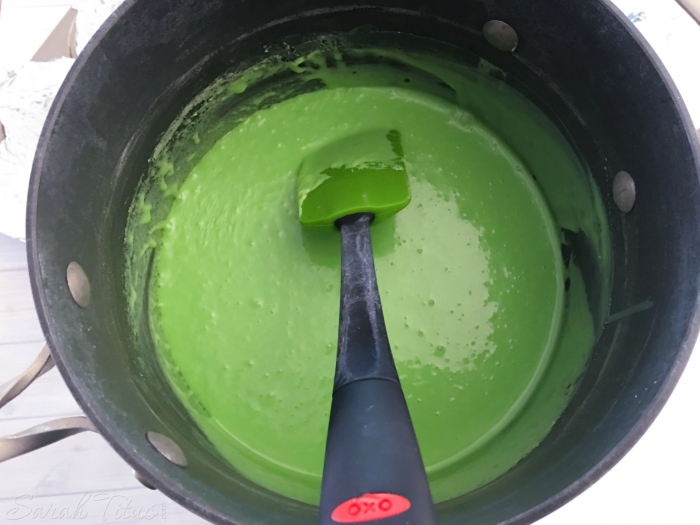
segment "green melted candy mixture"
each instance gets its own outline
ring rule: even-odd
[[[590,178],[560,133],[530,102],[482,69],[459,68],[406,56],[404,62],[438,77],[456,93],[442,98],[438,89],[423,89],[427,74],[405,79],[381,64],[306,68],[297,60],[289,69],[324,86],[260,108],[234,124],[177,183],[171,162],[156,158],[154,173],[132,208],[127,239],[131,309],[140,303],[136,263],[153,256],[147,309],[156,350],[172,386],[201,429],[226,459],[248,478],[273,491],[310,503],[318,503],[335,363],[340,283],[340,235],[304,229],[298,222],[295,180],[304,156],[343,137],[377,129],[400,130],[413,201],[392,219],[372,227],[376,270],[389,337],[436,502],[462,495],[510,469],[544,438],[568,402],[594,343],[596,331],[579,268],[562,259],[563,229],[584,233],[593,245],[603,269],[608,258],[605,218]],[[151,216],[158,192],[170,207],[157,226]],[[229,93],[246,91],[239,77]]]

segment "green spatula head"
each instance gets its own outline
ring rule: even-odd
[[[319,229],[333,230],[338,219],[354,213],[370,212],[375,215],[374,224],[384,221],[408,205],[411,199],[410,189],[399,132],[395,130],[377,130],[356,135],[332,143],[306,157],[300,166],[297,179],[297,195],[300,221],[303,226]]]

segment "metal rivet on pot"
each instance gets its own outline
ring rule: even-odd
[[[162,455],[171,462],[182,467],[186,467],[188,463],[181,449],[172,439],[157,432],[149,431],[147,437],[152,446]]]
[[[615,175],[613,182],[613,198],[615,203],[622,212],[627,213],[631,211],[634,206],[636,199],[636,190],[634,181],[631,175],[624,171],[620,171]]]
[[[154,486],[149,483],[143,476],[142,474],[135,470],[133,470],[134,477],[145,487],[151,490],[156,490]]]
[[[497,49],[508,52],[513,52],[517,48],[518,42],[518,36],[515,30],[508,24],[502,21],[496,20],[490,20],[484,24],[483,29],[484,36],[488,43]]]
[[[87,307],[90,301],[90,284],[88,278],[80,264],[74,261],[69,263],[66,272],[66,277],[69,290],[73,298],[78,305],[83,308]]]

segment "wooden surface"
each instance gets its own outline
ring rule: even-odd
[[[130,524],[160,523],[193,525],[207,523],[173,502],[159,492],[146,489],[134,477],[130,468],[99,435],[87,432],[0,464],[0,523],[38,524],[43,523]],[[43,336],[35,311],[29,283],[24,243],[0,234],[0,385],[19,374],[36,358],[44,343]],[[82,414],[55,367],[36,381],[26,391],[0,410],[0,435],[8,435],[55,418]]]

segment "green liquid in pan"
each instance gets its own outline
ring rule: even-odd
[[[606,263],[607,241],[599,199],[582,167],[559,132],[529,101],[481,71],[444,69],[441,76],[458,94],[451,100],[397,81],[380,66],[357,66],[315,71],[327,88],[296,96],[255,112],[222,137],[200,160],[183,183],[166,191],[175,198],[157,244],[151,286],[150,315],[157,351],[176,392],[218,451],[248,478],[269,489],[305,502],[318,503],[335,362],[340,284],[340,235],[301,228],[297,215],[295,179],[300,162],[309,153],[343,137],[376,129],[400,130],[412,192],[412,203],[389,221],[372,227],[376,270],[389,337],[436,502],[466,493],[510,469],[544,438],[568,402],[596,337],[580,270],[562,261],[563,228],[584,232],[599,249],[600,264]],[[149,224],[151,204],[142,198],[132,209],[132,227]]]

